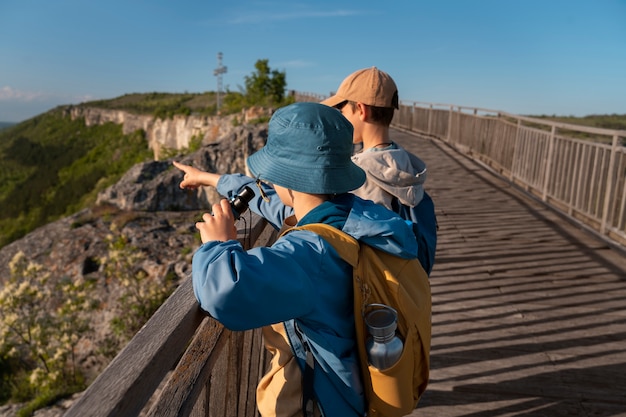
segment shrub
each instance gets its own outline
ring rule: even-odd
[[[129,244],[128,240],[122,235],[108,235],[108,256],[100,262],[104,265],[105,275],[108,281],[117,283],[121,288],[121,293],[117,303],[117,313],[111,322],[112,329],[118,338],[118,347],[122,346],[133,337],[173,291],[176,277],[174,273],[167,274],[163,277],[150,277],[141,266],[142,262],[145,258],[145,254],[135,247]]]
[[[53,283],[50,273],[39,265],[28,261],[23,253],[19,252],[13,258],[10,264],[10,276],[0,294],[0,350],[4,367],[3,382],[11,387],[10,399],[18,401],[31,401],[38,404],[45,404],[61,396],[85,389],[84,378],[76,364],[75,349],[80,339],[92,331],[88,314],[96,305],[91,293],[92,283],[80,278],[72,279],[65,277]]]

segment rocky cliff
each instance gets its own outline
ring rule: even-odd
[[[52,273],[50,285],[61,279],[87,279],[96,283],[96,291],[93,296],[99,301],[99,308],[90,315],[95,332],[80,342],[76,353],[79,366],[89,379],[94,378],[107,364],[109,359],[99,353],[102,345],[114,337],[110,325],[111,318],[117,313],[121,284],[107,277],[104,270],[109,254],[108,243],[112,237],[121,236],[143,256],[134,269],[140,270],[157,285],[167,277],[174,277],[177,282],[187,278],[190,271],[191,256],[200,243],[194,224],[219,196],[212,187],[190,191],[179,189],[182,173],[171,165],[171,160],[137,164],[116,184],[101,193],[95,206],[37,229],[23,238],[0,249],[0,285],[9,275],[8,264],[17,252],[23,252],[29,261],[36,263]],[[224,121],[221,125],[227,133],[207,144],[194,153],[172,158],[202,169],[222,173],[245,172],[245,158],[264,145],[267,137],[267,124],[252,126],[227,127]],[[104,122],[107,117],[114,117],[115,112],[89,112],[90,123]],[[0,407],[0,417],[13,416],[16,408],[12,406]],[[146,121],[141,118],[124,118],[131,129]],[[37,415],[53,416],[62,415],[63,407],[58,407]],[[193,122],[180,120],[180,126],[193,126]],[[172,138],[172,143],[183,144],[186,139]]]
[[[195,115],[187,116],[178,115],[168,119],[155,118],[149,115],[139,115],[120,110],[104,109],[81,106],[68,106],[66,112],[73,119],[84,118],[86,126],[102,124],[110,122],[122,125],[124,134],[128,134],[140,129],[145,132],[149,147],[154,151],[155,159],[159,160],[164,151],[189,148],[192,138],[201,138],[202,144],[212,143],[234,130],[236,125],[245,124],[260,117],[269,115],[269,110],[258,108],[244,109],[241,113],[225,116],[199,116]]]

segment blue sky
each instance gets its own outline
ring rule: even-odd
[[[613,113],[626,114],[626,0],[467,0],[315,1],[281,0],[254,1],[128,0],[0,0],[0,121],[20,122],[59,105],[116,97],[133,92],[201,92],[217,90],[217,53],[222,52],[227,71],[222,77],[223,88],[238,91],[258,59],[268,59],[271,68],[286,72],[289,89],[327,94],[336,89],[344,77],[358,69],[375,66],[391,74],[398,85],[401,100],[461,105],[524,114],[588,115]]]

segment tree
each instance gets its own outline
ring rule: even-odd
[[[247,105],[276,106],[284,104],[286,83],[286,73],[275,70],[271,70],[269,66],[269,60],[265,59],[260,59],[255,63],[256,72],[249,76],[245,76],[246,100]]]

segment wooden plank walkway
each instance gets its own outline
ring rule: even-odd
[[[626,255],[576,226],[475,163],[439,143],[394,130],[391,138],[424,159],[428,166],[427,189],[434,199],[440,228],[436,264],[431,277],[433,297],[433,326],[431,383],[412,417],[573,416],[626,416]]]

